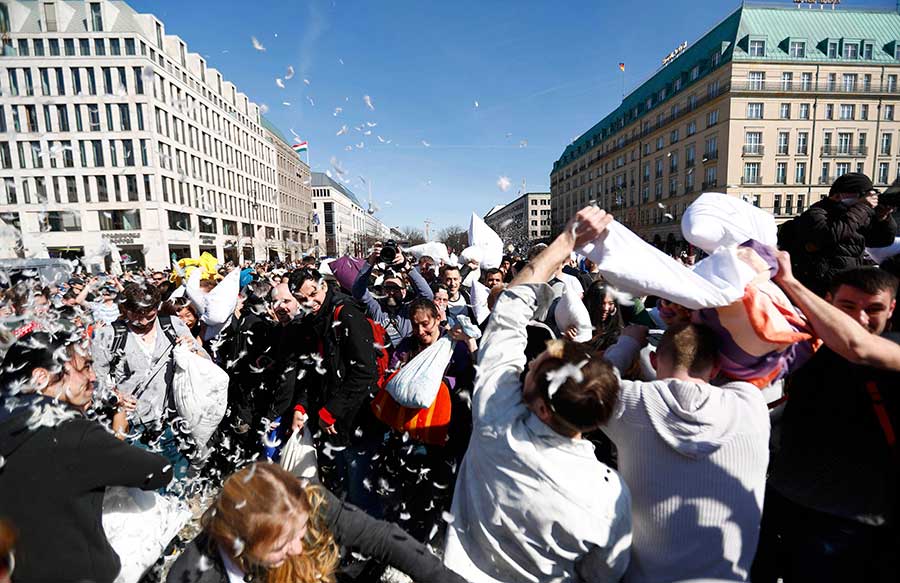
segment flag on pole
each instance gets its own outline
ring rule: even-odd
[[[625,70],[625,64],[624,62],[620,62],[618,66],[621,71],[624,72]]]
[[[301,141],[293,144],[292,148],[293,148],[295,152],[299,153],[303,151],[308,151],[308,141]]]

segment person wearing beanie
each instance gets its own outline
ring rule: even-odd
[[[867,175],[860,173],[847,173],[837,178],[831,188],[828,197],[816,203],[798,217],[782,226],[779,235],[779,246],[790,252],[795,276],[805,285],[821,296],[827,292],[831,279],[837,272],[866,265],[865,248],[889,246],[893,242],[898,227],[891,215],[894,208],[879,204],[878,192]]]

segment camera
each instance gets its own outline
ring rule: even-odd
[[[900,207],[900,178],[897,178],[886,190],[879,194],[878,200],[878,204],[883,206]]]
[[[380,252],[380,257],[385,263],[390,264],[394,262],[399,252],[399,248],[397,244],[394,240],[388,240],[383,245]]]

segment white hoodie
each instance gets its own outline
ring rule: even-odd
[[[622,381],[618,406],[604,431],[618,447],[619,471],[632,493],[633,541],[631,562],[625,577],[625,582],[704,580],[746,581],[757,546],[768,462],[769,418],[766,403],[758,387],[737,381],[720,387],[668,379],[651,382]],[[620,369],[633,359],[639,348],[635,340],[624,336],[604,356]]]

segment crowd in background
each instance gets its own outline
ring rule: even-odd
[[[780,230],[779,248],[755,249],[761,273],[776,284],[781,315],[809,332],[763,334],[741,342],[746,353],[763,354],[750,364],[725,353],[722,334],[740,318],[721,309],[715,316],[659,294],[625,295],[604,275],[602,262],[582,249],[611,235],[612,216],[592,206],[581,211],[560,237],[489,265],[470,253],[454,260],[379,242],[366,259],[220,265],[185,261],[170,270],[91,275],[77,265],[61,280],[26,267],[5,273],[0,297],[3,355],[0,392],[0,581],[115,581],[123,564],[102,525],[107,487],[141,489],[192,508],[195,530],[163,540],[160,555],[141,580],[178,582],[378,580],[400,570],[416,581],[897,581],[897,530],[900,339],[895,314],[899,254],[876,263],[866,249],[893,246],[897,229],[891,211],[864,175],[841,176],[828,196]],[[758,348],[766,341],[792,347],[790,363],[763,381],[740,371],[784,357]],[[703,273],[700,251],[677,258],[680,266]],[[312,464],[296,462],[301,447],[312,456]]]

